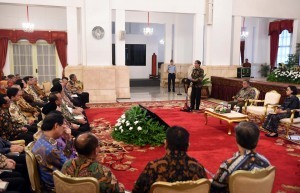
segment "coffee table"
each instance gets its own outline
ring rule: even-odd
[[[225,114],[218,113],[213,111],[215,110],[211,108],[207,108],[204,110],[205,124],[206,126],[208,121],[207,118],[209,116],[215,117],[219,119],[220,119],[220,125],[222,122],[222,120],[227,121],[229,126],[228,131],[228,135],[231,135],[231,131],[233,130],[233,123],[238,123],[244,121],[249,121],[248,116],[244,114],[233,111],[229,112],[231,113],[223,113]]]

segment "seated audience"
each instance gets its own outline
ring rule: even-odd
[[[1,80],[0,83],[0,94],[6,94],[7,86],[7,81],[5,80]]]
[[[0,95],[0,117],[1,115],[0,124],[0,135],[2,139],[11,141],[14,140],[24,139],[26,146],[29,142],[33,141],[33,135],[35,132],[34,130],[30,130],[25,126],[27,125],[19,124],[18,123],[11,121],[13,120],[9,111],[10,104],[9,99],[8,97],[4,95]]]
[[[11,87],[14,88],[18,88],[19,90],[19,100],[17,100],[17,105],[21,111],[21,113],[25,116],[27,120],[31,120],[36,121],[39,119],[41,120],[41,118],[40,114],[38,110],[39,109],[32,106],[27,102],[26,101],[23,97],[23,83],[18,83],[20,84],[15,84]]]
[[[250,82],[248,80],[244,80],[242,83],[242,88],[236,95],[232,97],[235,100],[233,101],[228,102],[228,104],[231,104],[231,109],[235,108],[234,107],[234,106],[238,106],[239,107],[239,111],[241,114],[242,110],[243,105],[244,106],[247,99],[254,99],[256,94],[254,89],[250,86]]]
[[[15,74],[15,79],[17,80],[21,79],[21,78],[20,74]]]
[[[54,185],[52,173],[55,170],[61,170],[62,166],[68,159],[64,154],[64,150],[58,148],[56,140],[57,139],[62,136],[65,131],[64,118],[61,112],[55,111],[48,114],[44,119],[41,128],[42,134],[35,143],[32,148],[32,152],[35,156],[37,160],[41,179],[46,188],[53,189]]]
[[[299,105],[299,98],[295,95],[297,95],[297,88],[294,86],[288,86],[286,90],[286,95],[287,97],[284,101],[280,108],[277,109],[274,113],[270,113],[265,121],[263,125],[263,129],[264,128],[270,132],[265,135],[268,137],[278,137],[278,133],[277,131],[280,120],[281,119],[286,118],[291,116],[291,110],[300,108]],[[296,119],[299,115],[299,113],[297,111],[294,116]]]
[[[67,96],[73,104],[77,107],[81,107],[82,105],[82,103],[79,97],[72,97],[72,92],[67,89],[67,85],[69,81],[70,80],[66,77],[63,77],[62,80],[61,85],[62,83],[63,90],[62,90],[65,96]]]
[[[43,89],[40,88],[42,87],[38,84],[37,77],[33,77],[32,80],[32,88],[33,90],[39,97],[41,99],[44,101],[47,101],[48,100],[46,95]]]
[[[6,77],[8,78],[7,81],[8,81],[7,84],[8,88],[9,88],[15,83],[16,79],[14,75],[12,74],[11,74]]]
[[[78,158],[73,159],[68,161],[63,165],[62,172],[63,173],[72,177],[92,177],[96,178],[99,182],[100,188],[100,192],[107,193],[107,192],[114,193],[124,192],[124,188],[122,184],[119,184],[117,180],[110,170],[110,169],[98,163],[96,159],[98,153],[97,149],[99,142],[97,138],[94,134],[90,133],[83,133],[78,136],[75,141],[75,148],[79,155]]]
[[[24,192],[29,193],[29,190],[24,190],[25,182],[24,178],[22,178],[21,174],[18,172],[14,170],[16,166],[16,162],[14,160],[10,159],[9,159],[5,156],[1,154],[0,155],[0,169],[11,170],[10,172],[6,171],[0,173],[0,178],[2,181],[9,182],[7,189],[5,192],[6,193],[22,193]]]
[[[152,184],[157,181],[173,182],[180,181],[196,180],[207,177],[204,167],[195,159],[187,155],[187,151],[189,144],[189,134],[187,130],[181,127],[177,126],[173,126],[166,131],[166,143],[165,141],[166,155],[159,159],[154,161],[150,161],[140,175],[136,182],[132,191],[132,193],[148,193]]]
[[[240,122],[235,128],[235,132],[236,140],[238,148],[238,152],[235,153],[232,158],[230,158],[222,163],[218,171],[215,175],[212,182],[210,193],[229,193],[228,184],[229,180],[229,176],[234,172],[238,170],[245,170],[250,171],[256,169],[269,167],[270,163],[266,158],[255,151],[259,138],[260,131],[258,127],[255,123],[251,122]]]
[[[87,105],[85,104],[89,102],[89,93],[87,92],[83,92],[83,83],[81,81],[77,80],[77,78],[75,74],[72,74],[69,76],[70,80],[67,85],[66,88],[72,92],[74,94],[78,95],[82,103],[82,107],[85,109],[89,107],[85,106]]]
[[[46,104],[46,102],[42,100],[38,94],[34,91],[33,86],[33,77],[31,76],[27,76],[22,79],[25,81],[25,82],[27,86],[25,88],[24,86],[24,91],[28,94],[32,95],[34,100],[34,104],[41,108]]]
[[[63,105],[62,97],[60,93],[55,91],[55,92],[50,93],[49,98],[49,103],[46,104],[42,111],[44,113],[42,114],[47,114],[52,111],[54,110],[58,110],[62,112],[66,120],[70,123],[72,131],[72,135],[76,137],[78,135],[81,133],[88,131],[90,131],[90,127],[88,122],[85,116],[75,117],[75,116],[69,109],[64,103]]]

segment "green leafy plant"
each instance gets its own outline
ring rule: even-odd
[[[206,74],[205,74],[202,80],[202,83],[201,81],[202,86],[206,86],[212,83],[211,82],[209,79],[210,78],[206,78]]]
[[[259,71],[262,77],[267,77],[270,71],[270,65],[269,65],[265,63],[266,64],[261,64],[261,69]]]
[[[112,137],[118,141],[122,141],[128,144],[132,144],[140,146],[151,145],[155,146],[163,144],[166,137],[165,133],[167,128],[164,126],[160,125],[160,123],[147,115],[147,111],[138,106],[134,106],[123,114],[117,121],[117,122],[113,129],[112,133]]]

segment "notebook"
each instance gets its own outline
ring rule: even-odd
[[[6,191],[7,187],[9,183],[9,182],[4,181],[0,181],[0,191],[2,192]]]

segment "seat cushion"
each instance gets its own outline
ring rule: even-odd
[[[264,115],[265,113],[265,107],[261,106],[250,106],[248,107],[247,108],[247,112],[252,114],[259,115]],[[267,114],[271,112],[274,112],[273,108],[268,108],[267,110]]]
[[[285,119],[281,119],[280,122],[283,123],[291,123],[291,119],[289,118],[283,118]],[[300,123],[300,117],[296,118],[294,118],[293,120],[293,124],[294,123],[297,124],[295,123]]]

